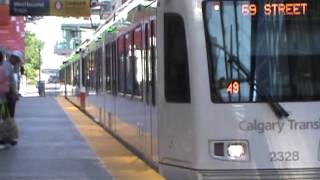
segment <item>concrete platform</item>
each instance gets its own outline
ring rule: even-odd
[[[113,179],[104,167],[99,159],[86,142],[72,122],[58,104],[54,98],[43,98],[36,97],[32,98],[22,98],[17,105],[17,109],[16,118],[20,132],[19,142],[17,146],[7,149],[0,150],[0,179],[3,180],[59,180],[106,180]]]
[[[95,123],[70,103],[60,96],[57,100],[58,102],[65,111],[76,126],[81,134],[87,141],[103,163],[103,164],[108,171],[112,175],[114,179],[121,180],[164,180],[164,178],[151,168],[147,164],[134,154],[133,154],[102,128]]]
[[[16,119],[20,132],[19,144],[14,147],[0,150],[0,180],[112,180],[110,179],[125,180],[133,179],[142,180],[161,180],[165,179],[128,150],[103,129],[95,123],[70,103],[61,97],[56,97],[24,97],[18,102],[16,110]]]

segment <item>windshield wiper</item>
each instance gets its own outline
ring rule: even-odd
[[[278,118],[287,117],[289,116],[289,113],[284,109],[280,103],[274,100],[272,96],[268,93],[259,89],[257,89],[254,82],[251,82],[250,76],[250,72],[235,56],[231,55],[230,54],[230,58],[228,61],[231,65],[235,64],[237,68],[238,68],[242,71],[246,78],[245,78],[250,85],[254,86],[254,88],[253,88],[260,97],[266,101],[267,101],[273,111]]]
[[[240,61],[237,57],[239,57],[232,54],[233,50],[232,45],[233,45],[232,36],[233,38],[232,30],[232,26],[230,27],[231,31],[230,38],[231,36],[230,45],[231,50],[229,53],[227,50],[225,46],[225,45],[221,48],[223,49],[225,53],[229,55],[229,58],[226,63],[230,63],[232,69],[234,64],[240,71],[242,71],[245,76],[245,78],[250,85],[251,86],[253,86],[253,90],[263,99],[268,102],[269,105],[274,112],[277,117],[281,119],[281,118],[290,116],[289,115],[289,113],[282,107],[280,103],[274,100],[272,96],[268,93],[259,89],[256,88],[256,84],[250,80],[250,72]],[[223,34],[225,34],[224,29],[223,27]],[[239,48],[237,45],[237,49]],[[228,73],[226,69],[227,75]]]
[[[289,114],[283,107],[280,103],[274,100],[272,96],[268,93],[266,93],[255,88],[254,89],[260,97],[261,97],[266,101],[267,101],[270,106],[278,118],[287,117],[289,116]]]

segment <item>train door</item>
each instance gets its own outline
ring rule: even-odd
[[[136,116],[140,117],[137,119],[136,126],[137,124],[138,147],[141,152],[147,152],[147,148],[145,134],[148,122],[147,123],[146,117],[144,111],[145,113],[145,103],[141,101],[144,99],[142,98],[143,88],[142,90],[143,85],[142,80],[143,82],[143,41],[142,34],[143,30],[141,24],[134,29],[133,34],[133,68],[133,74],[134,78],[133,83],[133,93],[134,97],[135,97],[133,101],[136,106],[138,107],[135,111]]]
[[[108,113],[107,108],[107,89],[108,69],[108,61],[110,54],[109,56],[107,45],[104,45],[103,43],[102,50],[102,73],[101,80],[102,80],[101,84],[102,88],[101,86],[102,93],[101,94],[103,101],[101,109],[102,109],[101,113],[102,113],[101,121],[104,128],[105,127],[106,129],[107,125],[107,117]]]
[[[158,121],[156,107],[156,63],[156,56],[157,58],[156,51],[156,20],[152,20],[151,23],[151,56],[150,60],[151,68],[151,76],[149,88],[149,95],[152,103],[150,111],[151,111],[152,123],[151,128],[152,126],[152,139],[151,143],[152,147],[152,158],[156,163],[158,160]]]
[[[113,119],[115,112],[115,98],[114,79],[115,67],[113,67],[115,62],[114,57],[115,59],[114,45],[115,47],[114,42],[110,42],[105,45],[105,62],[104,67],[105,71],[104,72],[105,76],[104,81],[105,90],[104,97],[104,127],[114,131],[115,120]]]
[[[146,154],[153,160],[157,163],[158,157],[158,146],[157,148],[158,141],[157,120],[156,116],[155,99],[155,64],[156,66],[155,60],[156,54],[155,47],[156,49],[155,32],[155,19],[144,25],[144,41],[145,47],[144,56],[145,56],[144,60],[144,64],[145,90],[144,89],[145,95],[145,116],[146,120],[145,127],[145,136]]]

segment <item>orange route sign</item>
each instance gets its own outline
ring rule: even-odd
[[[50,15],[55,16],[90,16],[91,12],[90,5],[90,0],[51,0],[50,3]]]
[[[262,8],[260,11],[263,11],[264,15],[269,16],[283,15],[286,16],[302,16],[307,14],[308,8],[308,3],[306,2],[298,2],[294,3],[266,3],[263,7],[259,7]],[[242,14],[245,16],[249,16],[247,15],[254,16],[258,14],[259,9],[258,5],[256,4],[243,4],[242,7]]]

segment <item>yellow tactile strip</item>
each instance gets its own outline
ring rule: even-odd
[[[147,164],[132,153],[128,150],[120,143],[102,128],[96,124],[88,117],[69,102],[62,97],[58,97],[56,100],[60,105],[79,130],[81,134],[86,140],[91,147],[96,153],[103,164],[110,174],[117,180],[130,180],[134,179],[139,180],[164,180],[164,178],[151,168]]]

